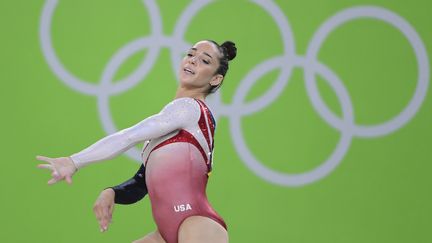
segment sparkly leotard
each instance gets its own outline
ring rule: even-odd
[[[125,151],[139,142],[145,141],[142,153],[143,162],[146,166],[146,182],[151,203],[153,216],[159,231],[167,243],[177,243],[179,227],[186,218],[196,215],[207,217],[217,222],[225,228],[227,228],[222,218],[216,213],[208,202],[205,190],[212,163],[213,141],[215,122],[208,107],[200,100],[189,98],[179,98],[170,103],[158,114],[146,119],[134,126],[111,135],[101,140],[84,150],[71,156],[72,159],[78,168],[90,163],[111,158]]]

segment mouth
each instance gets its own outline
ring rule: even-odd
[[[184,68],[183,71],[187,73],[192,75],[196,73],[195,72],[189,68]]]

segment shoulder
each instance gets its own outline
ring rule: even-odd
[[[198,121],[201,114],[200,106],[196,100],[192,98],[179,98],[172,101],[165,106],[161,113],[162,113],[163,117],[167,117],[167,119],[174,121],[184,127],[191,125],[189,124],[194,124]]]
[[[164,110],[171,111],[179,111],[188,113],[190,112],[195,113],[200,111],[200,107],[198,103],[195,99],[187,97],[183,97],[185,98],[179,98],[174,100],[167,104],[164,108]]]
[[[192,124],[198,121],[200,117],[201,113],[200,106],[196,100],[192,98],[184,97],[186,98],[179,98],[172,101],[166,105],[163,109],[160,114],[164,117],[166,117],[179,123],[182,123],[185,127],[188,124]]]

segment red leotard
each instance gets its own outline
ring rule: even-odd
[[[197,215],[207,217],[217,222],[226,229],[226,225],[223,220],[213,209],[207,200],[206,187],[212,164],[213,142],[215,123],[210,111],[203,101],[187,98],[179,98],[169,104],[158,114],[150,117],[130,128],[120,131],[101,140],[79,153],[72,155],[72,159],[78,168],[90,163],[113,157],[141,141],[146,141],[142,153],[143,162],[146,166],[146,182],[151,203],[153,216],[160,233],[167,243],[177,243],[179,227],[186,218]]]
[[[163,238],[169,243],[176,243],[178,236],[178,230],[182,222],[188,217],[197,215],[210,218],[217,222],[226,228],[225,222],[222,219],[213,209],[207,200],[206,191],[206,187],[208,179],[208,174],[211,169],[211,154],[204,151],[213,151],[213,138],[215,126],[209,110],[202,101],[195,100],[200,104],[200,117],[194,129],[200,129],[196,133],[204,136],[205,140],[205,145],[204,149],[192,132],[185,129],[181,129],[172,137],[166,139],[161,142],[159,140],[154,142],[155,146],[151,149],[152,141],[145,148],[143,154],[143,158],[146,163],[146,182],[151,203],[153,216],[159,231]],[[151,153],[144,153],[148,149]]]

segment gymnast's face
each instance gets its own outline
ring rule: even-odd
[[[208,41],[200,41],[190,48],[181,63],[179,73],[180,85],[186,88],[191,89],[202,89],[205,93],[210,87],[210,85],[217,85],[223,80],[223,76],[219,74],[215,74],[219,66],[219,61],[221,54],[217,48],[214,44]]]

